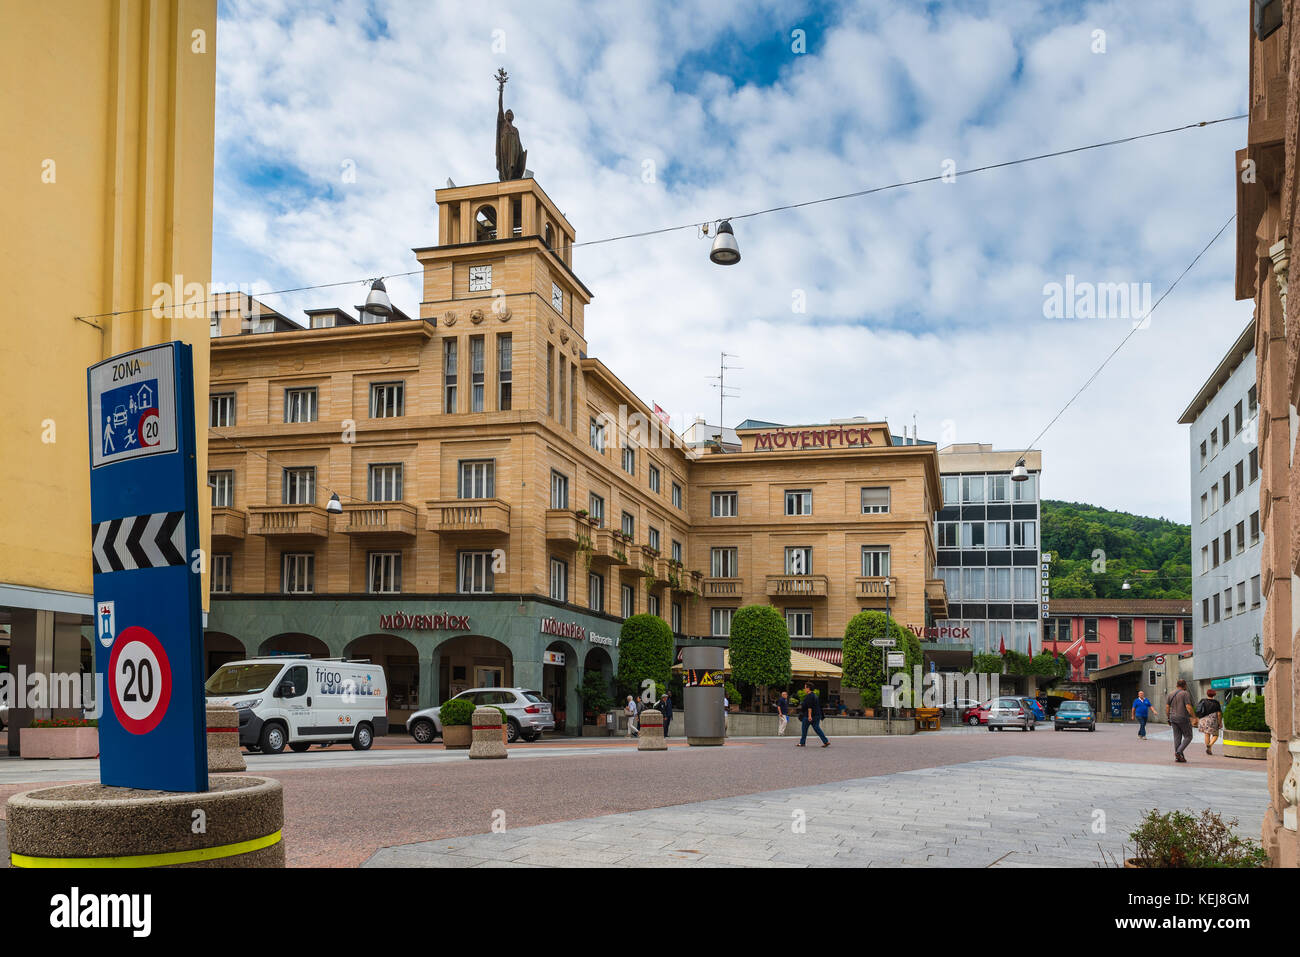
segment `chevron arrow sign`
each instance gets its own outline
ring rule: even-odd
[[[123,517],[92,524],[92,552],[94,574],[139,569],[186,565],[184,510]]]

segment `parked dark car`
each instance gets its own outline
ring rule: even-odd
[[[1096,716],[1088,702],[1077,700],[1068,700],[1063,702],[1054,715],[1053,722],[1055,731],[1059,731],[1069,728],[1096,731]]]

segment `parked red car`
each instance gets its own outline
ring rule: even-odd
[[[965,710],[962,715],[962,721],[971,726],[987,725],[989,710],[991,701],[986,701],[980,703]]]

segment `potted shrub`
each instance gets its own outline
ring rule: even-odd
[[[1224,823],[1220,815],[1207,809],[1198,816],[1180,810],[1164,814],[1153,808],[1144,817],[1136,830],[1129,835],[1135,844],[1135,856],[1125,860],[1124,868],[1251,868],[1267,866],[1268,855],[1257,842],[1237,836],[1232,830],[1239,822],[1235,819]]]
[[[443,745],[446,750],[461,750],[470,748],[472,734],[472,717],[475,705],[467,699],[453,699],[444,703],[438,710],[443,730]]]
[[[1237,758],[1264,760],[1268,755],[1270,739],[1269,727],[1264,716],[1264,696],[1252,695],[1253,700],[1246,700],[1246,696],[1237,696],[1227,703],[1223,711],[1223,752],[1225,756]]]
[[[20,729],[20,750],[22,758],[41,759],[94,758],[99,754],[97,720],[81,718],[57,718],[53,719],[35,719],[28,727]]]

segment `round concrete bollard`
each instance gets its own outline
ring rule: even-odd
[[[225,772],[246,771],[246,764],[239,744],[238,727],[238,712],[235,708],[207,705],[206,712],[208,766],[209,772]]]
[[[507,758],[508,754],[503,735],[503,725],[500,711],[493,707],[475,708],[471,721],[472,737],[469,752],[469,758]]]
[[[663,730],[663,716],[661,712],[655,709],[648,709],[641,712],[638,718],[639,725],[638,746],[638,751],[659,751],[668,750]]]
[[[278,781],[250,775],[212,775],[207,792],[191,793],[143,790],[90,783],[50,787],[14,795],[7,802],[7,834],[11,863],[14,867],[39,868],[236,867],[280,868],[284,866],[282,787]]]

